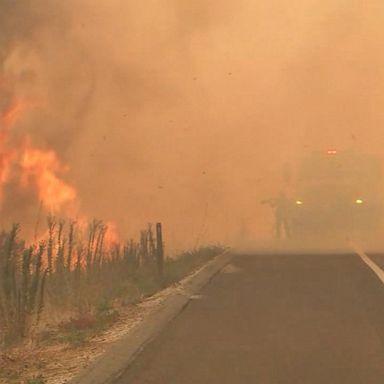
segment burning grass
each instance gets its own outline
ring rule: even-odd
[[[175,258],[165,260],[161,274],[157,258],[159,245],[151,225],[141,231],[138,241],[131,240],[123,244],[116,243],[108,233],[108,228],[103,222],[94,220],[85,228],[73,222],[66,223],[53,217],[49,217],[47,234],[45,239],[34,245],[27,245],[25,241],[19,240],[19,226],[14,226],[8,233],[2,233],[0,237],[0,346],[4,353],[0,355],[0,369],[9,381],[13,376],[20,378],[25,369],[18,366],[19,356],[11,354],[21,346],[28,344],[28,348],[50,348],[61,345],[68,349],[83,347],[95,336],[110,328],[114,324],[120,321],[120,317],[145,298],[178,281],[223,251],[223,247],[215,246],[207,247],[184,253]],[[7,356],[17,356],[8,361]]]

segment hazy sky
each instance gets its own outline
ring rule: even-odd
[[[270,236],[273,214],[260,200],[276,195],[284,186],[282,171],[284,164],[293,164],[296,158],[310,151],[329,147],[348,148],[383,153],[384,52],[382,48],[384,32],[384,5],[383,1],[291,0],[218,0],[214,2],[177,0],[125,1],[121,0],[23,1],[0,0],[0,87],[1,109],[13,96],[35,101],[36,106],[27,110],[14,128],[14,139],[27,133],[38,148],[53,148],[70,170],[62,177],[78,190],[80,209],[84,214],[114,221],[128,237],[147,222],[162,221],[166,228],[166,241],[173,247],[189,247],[199,242],[218,241],[231,243],[242,236],[255,237]],[[36,212],[35,201],[30,212]]]

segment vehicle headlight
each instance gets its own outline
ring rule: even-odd
[[[296,205],[303,205],[303,202],[301,200],[297,200],[296,203]]]
[[[365,202],[361,199],[356,199],[355,203],[360,205],[364,203]]]

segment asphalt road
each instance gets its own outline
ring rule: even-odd
[[[137,358],[117,383],[122,384],[230,384],[239,383],[280,384],[384,384],[384,286],[358,256],[352,255],[256,255],[238,256],[201,292],[202,297],[192,301],[186,308]]]

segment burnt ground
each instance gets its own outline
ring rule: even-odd
[[[229,265],[206,286],[196,300],[192,300],[186,308],[135,360],[116,384],[160,383],[201,384],[207,383],[314,384],[334,383],[341,384],[382,384],[384,380],[384,287],[377,277],[357,256],[352,254],[316,255],[243,255],[235,257]]]

